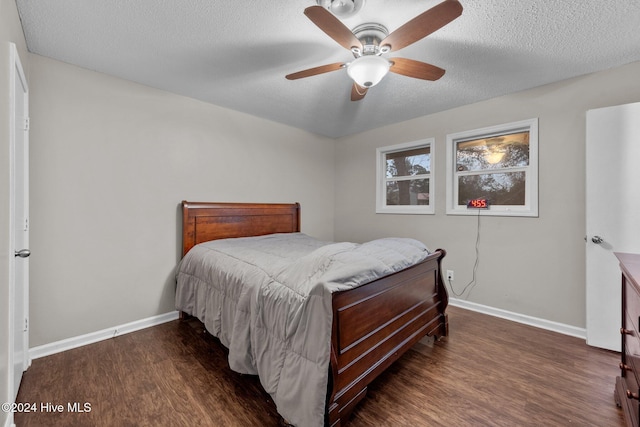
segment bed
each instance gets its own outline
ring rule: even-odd
[[[340,426],[347,420],[357,403],[365,397],[368,385],[405,352],[425,336],[443,337],[449,332],[446,311],[448,297],[441,274],[441,263],[446,251],[439,249],[426,254],[418,263],[388,275],[347,289],[336,288],[323,297],[329,314],[326,345],[326,371],[322,372],[321,390],[314,390],[322,399],[320,416],[313,416],[313,422],[282,411],[280,401],[274,399],[283,418],[297,425],[317,425]],[[248,237],[257,237],[248,241],[295,237],[306,243],[306,237],[300,233],[300,204],[228,203],[208,203],[182,201],[183,262],[191,249],[195,247],[194,252],[208,245],[237,244]],[[192,306],[198,302],[179,303],[178,293],[184,293],[178,280],[176,304],[182,318],[202,312]],[[305,383],[314,375],[292,379],[294,386],[290,394],[294,392],[296,382],[304,390],[312,388]],[[342,252],[343,245],[323,245],[321,251],[334,253]],[[260,380],[269,393],[270,378]],[[316,345],[324,346],[324,340],[317,344],[312,340],[306,344],[312,348]],[[297,403],[298,408],[306,405],[305,397],[300,394],[302,401]],[[280,380],[293,377],[282,373]],[[251,296],[245,299],[254,301],[257,297]],[[320,322],[314,322],[309,325],[314,328]],[[286,272],[294,278],[296,273]]]

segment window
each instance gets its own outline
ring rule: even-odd
[[[512,216],[538,216],[538,171],[537,158],[538,136],[538,119],[524,121],[447,135],[447,214],[478,214],[477,210],[466,208],[470,200],[485,199],[489,202],[489,208],[482,214],[489,215]]]
[[[381,148],[377,149],[377,184],[376,213],[429,214],[434,214],[433,199],[433,138]]]

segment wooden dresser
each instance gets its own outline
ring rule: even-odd
[[[620,362],[621,376],[616,378],[615,396],[616,402],[623,410],[625,421],[628,426],[639,426],[640,382],[640,254],[614,253],[619,260],[622,273],[622,326],[620,330],[622,338],[621,364]]]

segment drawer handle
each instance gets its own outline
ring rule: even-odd
[[[621,362],[619,365],[620,370],[633,371],[633,369],[632,367]]]
[[[631,391],[627,389],[626,392],[627,398],[632,399],[640,400],[640,396],[636,393],[632,393]]]
[[[620,328],[620,333],[623,335],[633,335],[633,332],[634,331],[623,328]]]

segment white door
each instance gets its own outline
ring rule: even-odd
[[[621,340],[619,330],[621,326],[621,273],[614,252],[640,253],[640,103],[623,105],[587,111],[586,148],[586,313],[587,344],[616,351],[621,351]]]
[[[10,273],[10,308],[12,312],[10,316],[10,356],[13,367],[12,374],[11,395],[15,400],[23,373],[30,364],[28,354],[28,311],[29,249],[29,182],[28,115],[28,88],[22,67],[14,44],[10,48],[10,61],[12,68],[10,75],[10,140],[11,162],[11,186],[10,203],[12,212],[10,221],[11,231],[10,238],[15,255]]]

